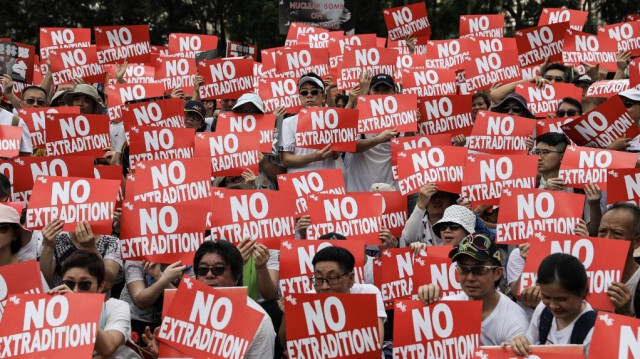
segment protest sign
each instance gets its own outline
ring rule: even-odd
[[[581,31],[587,19],[589,12],[564,8],[544,8],[539,18],[538,26],[568,22],[572,30]]]
[[[298,118],[295,136],[295,146],[299,148],[306,148],[321,149],[330,144],[332,150],[336,151],[355,152],[356,148],[356,142],[359,138],[358,131],[358,110],[338,108],[313,107],[300,110]]]
[[[547,84],[541,88],[532,83],[516,84],[515,93],[522,95],[525,99],[530,112],[539,118],[545,118],[551,114],[555,114],[559,104],[564,98],[581,99],[583,90],[572,84],[564,83],[557,83]]]
[[[308,208],[307,201],[307,196],[316,193],[346,194],[344,178],[341,169],[322,169],[324,170],[307,171],[282,174],[277,176],[278,189],[282,192],[286,192],[295,193],[296,199],[296,215],[301,215],[307,212]]]
[[[564,43],[562,51],[562,60],[565,65],[579,65],[583,62],[600,64],[600,68],[603,68],[611,72],[615,72],[617,68],[616,62],[617,60],[617,45],[615,41],[603,35],[594,35],[570,29],[565,32]]]
[[[607,182],[607,170],[617,168],[634,168],[637,160],[638,154],[618,151],[598,149],[587,147],[567,146],[563,156],[558,176],[563,179],[568,187],[583,188],[587,184],[598,185],[602,191],[606,191],[608,187]]]
[[[521,155],[506,156],[502,155],[476,155],[472,154],[466,157],[465,174],[462,183],[461,196],[475,204],[498,205],[504,189],[511,188],[536,188],[536,183],[538,160],[537,156]]]
[[[343,61],[345,49],[348,50],[354,48],[373,48],[377,47],[377,39],[375,34],[359,34],[357,35],[330,36],[329,41],[329,70],[335,82],[340,76],[340,70]]]
[[[394,180],[397,180],[397,158],[398,153],[407,150],[435,146],[450,146],[452,142],[450,134],[436,134],[438,135],[420,136],[413,136],[395,137],[390,140],[392,173]]]
[[[381,357],[381,342],[377,312],[376,296],[372,294],[320,293],[316,294],[292,294],[291,298],[285,299],[285,319],[287,338],[287,351],[290,358],[308,358],[315,357],[377,359]]]
[[[296,22],[292,22],[289,26],[285,43],[285,46],[294,46],[298,45],[297,39],[304,36],[312,34],[318,35],[322,34],[329,33],[329,30],[309,24],[300,23]]]
[[[640,60],[635,59],[630,62],[628,66],[629,78],[629,85],[632,89],[633,88],[640,86]]]
[[[607,293],[609,286],[614,282],[620,282],[630,243],[629,241],[581,236],[548,232],[537,232],[529,239],[530,247],[520,280],[519,294],[526,288],[536,285],[538,268],[543,259],[554,253],[566,253],[578,258],[585,268],[587,276],[589,303],[596,309],[608,311],[614,311],[614,306]]]
[[[420,98],[418,101],[418,108],[420,112],[420,120],[418,124],[419,133],[423,135],[429,135],[447,133],[453,136],[462,134],[468,136],[471,134],[473,126],[472,107],[472,97],[469,95],[449,95],[445,96],[437,96]]]
[[[94,170],[94,178],[99,179],[104,179],[115,180],[120,183],[116,199],[116,208],[121,208],[124,197],[124,191],[123,170],[122,165],[95,165]]]
[[[393,130],[397,132],[415,132],[417,128],[418,115],[417,106],[417,96],[414,94],[404,94],[402,95],[366,95],[358,97],[358,121],[357,132],[367,134],[376,133],[380,133],[386,130]]]
[[[414,37],[421,36],[429,36],[431,33],[430,23],[427,17],[426,3],[415,3],[410,5],[401,6],[383,10],[383,14],[388,31],[388,35],[391,40],[400,40],[410,35]]]
[[[530,150],[527,146],[527,139],[532,136],[536,125],[535,121],[528,118],[492,112],[479,111],[476,118],[471,135],[467,139],[466,146],[471,150],[479,151],[484,153],[497,154],[525,154]]]
[[[241,57],[250,56],[254,61],[258,61],[257,60],[258,49],[256,45],[246,44],[234,41],[227,40],[226,53],[226,57]]]
[[[35,60],[35,46],[10,41],[10,39],[0,40],[0,74],[7,74],[15,81],[19,82],[22,84],[14,83],[14,93],[19,92],[28,84],[33,83],[33,71]],[[21,86],[20,91],[16,91],[18,86]],[[15,94],[19,97],[19,93]]]
[[[530,345],[531,353],[527,356],[516,356],[512,349],[508,347],[503,348],[498,346],[482,346],[477,349],[473,358],[474,359],[559,359],[585,359],[583,345]]]
[[[199,87],[199,96],[201,100],[218,99],[237,99],[243,94],[252,91],[253,85],[253,59],[244,59],[232,58],[230,59],[222,59],[206,60],[198,62],[199,72],[204,79],[204,83]]]
[[[95,46],[88,46],[76,48],[50,50],[50,62],[52,79],[55,85],[71,83],[75,79],[81,79],[88,83],[100,82],[104,82],[104,77],[105,71],[104,66],[98,63],[96,48]]]
[[[299,34],[297,40],[296,46],[304,46],[308,48],[315,49],[329,49],[329,40],[332,38],[339,38],[345,35],[340,31],[320,31],[315,33],[311,33]]]
[[[446,245],[429,246],[426,250],[427,255],[425,259],[427,269],[428,267],[427,273],[429,276],[426,283],[436,283],[440,288],[443,297],[457,295],[464,292],[461,286],[459,276],[457,269],[457,264],[453,263],[449,257],[449,253],[454,247],[452,244]]]
[[[129,156],[130,166],[134,167],[137,161],[146,160],[171,159],[190,158],[194,156],[194,129],[182,128],[163,128],[155,126],[133,126],[131,130],[129,138]]]
[[[382,250],[382,254],[379,260],[380,264],[380,276],[374,276],[375,285],[380,289],[385,307],[388,310],[393,309],[393,303],[403,299],[417,299],[417,291],[420,286],[430,284],[428,272],[428,267],[424,257],[420,256],[414,256],[412,248],[391,248]]]
[[[33,147],[38,148],[44,148],[46,143],[45,136],[45,123],[46,114],[62,113],[67,114],[80,114],[80,106],[62,106],[60,107],[23,107],[18,110],[18,114],[28,127],[30,134]]]
[[[528,239],[532,237],[535,232],[545,231],[566,234],[572,233],[582,216],[585,202],[584,195],[565,192],[536,189],[529,189],[511,188],[503,191],[504,195],[500,199],[500,208],[496,230],[496,242],[500,244],[515,244],[526,243]]]
[[[102,157],[104,150],[110,148],[111,145],[109,127],[109,121],[107,115],[79,115],[59,113],[48,113],[46,117],[45,125],[46,129],[45,137],[46,141],[45,147],[48,155],[55,156],[74,154],[90,155],[97,157]]]
[[[506,83],[520,78],[521,74],[520,65],[517,58],[513,54],[517,52],[516,40],[512,38],[470,38],[471,44],[470,55],[472,60],[465,70],[465,78],[466,90],[470,92],[479,90],[488,89],[495,83]]]
[[[133,127],[138,128],[141,126],[152,126],[174,128],[184,128],[185,119],[184,116],[184,100],[177,98],[171,98],[154,101],[146,102],[141,102],[123,105],[121,109],[123,125],[127,137]]]
[[[124,78],[126,82],[130,84],[147,83],[155,83],[155,67],[150,65],[142,64],[128,64],[125,70]],[[116,65],[110,64],[108,65],[104,65],[104,70],[107,74],[108,78],[106,85],[112,85],[117,83],[116,72]],[[150,63],[154,64],[156,56]]]
[[[456,77],[455,72],[451,69],[419,69],[413,68],[411,69],[404,69],[401,71],[402,77],[403,93],[408,93],[415,94],[419,97],[433,96],[456,95],[457,93]]]
[[[287,34],[287,27],[291,24],[292,28],[296,23],[306,32],[310,28],[316,30],[322,30],[343,31],[349,33],[354,33],[355,22],[352,18],[352,14],[357,13],[354,2],[341,0],[289,0],[280,2],[279,13],[280,35]],[[291,38],[287,35],[287,39]]]
[[[339,76],[335,79],[338,89],[345,90],[349,90],[353,87],[359,84],[359,77],[361,73],[369,71],[374,74],[384,73],[391,75],[396,74],[397,70],[397,60],[398,52],[392,49],[356,47],[345,48],[341,65]]]
[[[22,137],[22,128],[18,126],[4,125],[0,125],[0,157],[11,158],[19,155],[20,146]]]
[[[585,97],[604,97],[608,98],[616,95],[621,92],[626,91],[629,87],[629,79],[622,79],[618,80],[601,80],[596,82],[589,86]]]
[[[503,37],[504,29],[504,14],[484,14],[482,15],[461,15],[459,23],[459,34],[461,38],[470,37],[496,37],[498,38]]]
[[[209,157],[212,165],[212,174],[216,176],[240,176],[249,169],[255,174],[258,173],[260,132],[239,132],[235,133],[218,131],[212,133],[198,133],[195,137],[194,151],[195,157]]]
[[[398,162],[398,187],[403,195],[415,193],[424,185],[428,183],[436,184],[440,190],[459,194],[463,177],[463,169],[468,150],[462,147],[447,146],[433,147],[402,151],[397,154]]]
[[[328,49],[316,48],[310,48],[306,46],[296,46],[294,47],[285,47],[276,51],[275,57],[276,71],[277,76],[300,78],[302,76],[310,72],[316,73],[319,77],[324,77],[329,74],[328,61],[329,54]]]
[[[380,245],[379,235],[382,212],[382,198],[370,192],[352,192],[347,194],[311,194],[307,197],[308,211],[311,218],[311,224],[307,230],[307,239],[317,239],[324,234],[332,232],[341,234],[350,239],[365,239],[367,244]]]
[[[630,359],[640,356],[640,347],[638,343],[640,340],[640,319],[612,313],[599,312],[593,331],[592,340],[590,344],[588,354],[589,358],[597,358],[616,357],[619,359]]]
[[[216,49],[218,45],[218,37],[213,35],[177,33],[170,33],[168,39],[168,50],[171,55],[186,58],[193,60],[197,53]]]
[[[227,112],[221,112],[218,117],[216,132],[225,133],[259,133],[259,150],[263,153],[271,153],[274,139],[274,129],[276,120],[276,116],[272,114],[246,114]]]
[[[624,202],[628,202],[630,201],[636,204],[640,204],[640,169],[632,168],[619,168],[615,169],[612,169],[607,172],[607,185],[608,189],[607,196],[607,204],[612,204],[620,201]]]
[[[598,27],[598,34],[603,35],[613,40],[617,43],[617,49],[619,52],[628,51],[635,57],[640,56],[640,21],[630,21],[632,22],[627,22],[608,25]]]
[[[386,48],[394,49],[398,51],[400,55],[410,55],[415,58],[421,58],[426,60],[427,47],[427,43],[429,40],[429,36],[421,36],[416,38],[416,42],[414,52],[414,54],[410,54],[410,52],[404,39],[395,41],[387,39]],[[411,67],[425,67],[425,61],[420,61],[420,66],[415,65]],[[415,60],[413,64],[418,64]],[[382,46],[377,45],[378,48]]]
[[[0,319],[2,318],[8,299],[12,294],[33,294],[42,293],[43,287],[42,276],[40,272],[40,267],[37,261],[32,260],[1,266],[0,267]],[[21,208],[18,212],[20,214]]]
[[[140,84],[116,84],[106,86],[106,90],[109,101],[108,102],[108,109],[109,119],[113,121],[120,121],[122,116],[122,106],[129,101],[139,100],[147,98],[160,97],[164,96],[164,86],[160,83],[142,83]]]
[[[265,113],[272,113],[279,107],[285,107],[286,111],[290,113],[296,113],[302,108],[297,86],[297,79],[291,77],[279,78],[260,78],[258,84],[258,94],[263,101]]]
[[[41,27],[39,36],[40,40],[39,44],[41,61],[49,58],[50,50],[86,47],[91,46],[91,28],[75,28],[53,27]]]
[[[132,63],[149,63],[151,50],[149,31],[149,25],[127,25],[125,26],[108,26],[94,27],[94,31],[98,60],[101,64],[120,63],[126,60]]]
[[[471,61],[470,52],[472,44],[472,39],[463,39],[441,40],[431,40],[427,42],[426,51],[426,59],[425,68],[447,68],[456,70],[463,69],[467,62]]]
[[[191,58],[161,57],[157,57],[155,60],[155,69],[154,74],[156,81],[162,83],[164,86],[164,92],[170,92],[176,88],[181,88],[184,94],[193,94],[194,78],[197,73],[195,59]]]
[[[381,227],[389,229],[392,235],[397,238],[401,237],[404,228],[407,220],[406,201],[406,197],[398,191],[380,191],[373,194],[382,197],[382,218]]]
[[[566,31],[569,27],[568,22],[545,25],[541,25],[515,31],[515,37],[518,50],[518,56],[519,64],[523,67],[536,65],[544,63],[546,58],[550,62],[560,61],[562,58],[562,54],[564,43],[564,38]]]

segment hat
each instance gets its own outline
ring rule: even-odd
[[[96,104],[94,110],[94,114],[102,114],[106,109],[104,105],[96,88],[91,85],[87,84],[78,84],[73,91],[69,91],[63,95],[63,100],[67,105],[72,106],[73,104],[73,99],[76,94],[79,94],[87,96],[94,100]]]
[[[594,82],[590,76],[585,74],[583,74],[574,80],[573,83],[575,84],[582,83],[580,82],[586,83],[589,85],[593,84]]]
[[[396,191],[395,187],[393,185],[386,183],[375,183],[371,185],[370,190],[371,191]]]
[[[204,121],[206,115],[206,111],[204,106],[201,102],[197,101],[189,101],[185,104],[184,111],[187,112],[194,112],[198,114],[202,119]]]
[[[323,93],[325,90],[325,86],[323,80],[316,74],[312,72],[301,76],[298,82],[298,87],[301,87],[304,83],[308,83],[309,82],[318,87],[322,89]]]
[[[523,113],[523,117],[536,118],[530,111],[527,106],[527,102],[525,98],[521,95],[516,93],[510,93],[498,104],[491,108],[491,111],[503,113],[509,101],[515,101],[519,103],[524,109]]]
[[[449,256],[454,262],[464,255],[471,257],[481,262],[490,261],[502,266],[503,264],[502,254],[495,242],[488,237],[482,234],[471,234],[467,236],[457,245],[450,251]]]
[[[638,89],[632,88],[619,93],[619,96],[621,96],[629,99],[636,102],[640,102],[640,90]]]
[[[0,223],[10,223],[17,224],[18,232],[18,236],[20,237],[21,247],[27,245],[30,241],[32,236],[32,232],[24,228],[20,223],[20,215],[16,209],[10,206],[0,204]]]
[[[474,233],[475,231],[476,216],[475,216],[474,212],[463,206],[459,205],[451,205],[445,209],[443,216],[440,220],[433,225],[433,230],[438,237],[440,237],[441,228],[443,224],[448,223],[455,223],[460,225],[470,234]]]
[[[371,80],[370,85],[370,89],[372,89],[378,86],[379,85],[384,85],[389,87],[393,89],[395,89],[395,84],[393,78],[389,75],[382,73],[374,76]]]
[[[57,100],[61,98],[62,97],[64,102],[64,98],[63,98],[65,94],[70,92],[70,90],[60,90],[62,91],[57,91],[53,96],[51,100],[51,104],[55,104]]]
[[[237,100],[236,105],[233,106],[232,110],[236,110],[236,109],[245,104],[250,103],[254,105],[259,111],[260,113],[264,114],[263,102],[259,96],[257,94],[253,93],[245,93]]]

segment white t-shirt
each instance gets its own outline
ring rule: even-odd
[[[389,141],[377,145],[365,151],[356,153],[346,153],[344,160],[344,179],[347,192],[364,192],[369,191],[372,184],[377,183],[382,183],[393,184],[394,182],[392,175],[391,156],[391,150]],[[368,138],[373,137],[377,135],[364,135]]]
[[[516,247],[512,251],[509,256],[506,269],[506,278],[509,285],[516,281],[521,276],[525,264],[525,260],[520,254],[520,249]]]
[[[284,119],[282,127],[282,142],[281,151],[287,152],[291,152],[295,155],[306,155],[314,153],[318,150],[313,149],[301,148],[295,147],[295,138],[298,119],[298,115],[295,115]],[[286,171],[290,173],[315,170],[336,168],[336,161],[330,157],[323,160],[310,163],[305,166],[296,168],[288,167]]]
[[[539,325],[541,314],[545,307],[545,305],[540,301],[534,312],[526,335],[532,345],[563,345],[570,344],[570,339],[576,321],[583,313],[593,310],[589,303],[585,302],[585,308],[581,314],[569,325],[561,330],[558,330],[556,318],[553,318],[551,328],[547,337],[546,343],[540,343],[539,332]],[[585,347],[585,353],[588,352],[588,346],[591,340],[593,332],[593,328],[591,328],[583,343]]]
[[[117,152],[121,152],[124,145],[126,141],[125,130],[124,131],[123,121],[117,122],[110,122],[110,133],[111,149]]]
[[[247,305],[263,314],[263,318],[253,339],[247,350],[244,358],[253,358],[257,359],[268,358],[273,358],[276,335],[271,319],[264,309],[251,298],[247,296]]]
[[[33,152],[33,148],[30,135],[30,132],[25,122],[20,118],[18,126],[22,128],[22,135],[20,145],[19,152],[31,153]],[[14,113],[7,111],[3,109],[0,109],[0,125],[4,125],[11,126],[12,124]]]
[[[630,291],[632,295],[631,308],[633,314],[634,312],[634,316],[638,313],[635,313],[633,302],[634,304],[635,302],[635,292],[640,280],[640,266],[634,273],[632,276],[625,284]]]
[[[481,346],[492,346],[499,345],[503,342],[507,342],[519,335],[523,335],[527,332],[528,322],[527,316],[523,309],[502,293],[498,292],[500,296],[498,303],[489,316],[481,322]],[[463,292],[455,295],[444,297],[443,300],[470,300],[470,298]]]
[[[125,343],[129,340],[131,333],[130,311],[129,306],[126,302],[117,299],[111,298],[104,303],[101,319],[101,323],[105,323],[103,330],[106,331],[113,330],[122,333],[125,339]],[[123,343],[110,358],[121,359],[138,358],[137,354]]]

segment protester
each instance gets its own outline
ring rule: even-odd
[[[184,108],[185,118],[185,128],[191,128],[198,132],[205,132],[206,128],[205,116],[206,112],[203,104],[197,101],[190,101],[185,104]]]
[[[479,111],[487,111],[491,106],[491,101],[489,97],[485,93],[481,92],[477,92],[472,95],[472,110],[471,112],[474,122]]]
[[[501,113],[517,116],[531,118],[535,118],[528,108],[526,99],[520,95],[516,93],[511,93],[504,97],[501,102],[491,108],[491,111]]]
[[[68,106],[79,106],[81,114],[102,114],[105,112],[106,108],[101,99],[96,88],[88,84],[78,84],[73,91],[67,93],[62,97]]]
[[[569,97],[567,97],[558,102],[558,107],[555,114],[558,118],[571,117],[579,116],[583,115],[581,103],[577,100]]]

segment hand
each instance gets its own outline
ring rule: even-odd
[[[319,161],[325,160],[326,159],[333,155],[333,151],[331,149],[331,144],[330,144],[319,150],[317,150],[314,154],[315,158],[314,162]]]
[[[490,205],[478,205],[473,211],[479,216],[486,212],[490,207],[493,207]]]
[[[530,345],[529,341],[525,335],[519,335],[511,340],[508,344],[516,355],[523,356],[527,356],[531,352]],[[507,346],[507,343],[502,343],[501,345],[503,348]]]
[[[600,64],[592,65],[585,62],[581,62],[581,63],[585,68],[585,74],[590,76],[591,77],[593,81],[597,81],[601,79],[600,76]]]
[[[418,242],[414,242],[409,245],[409,246],[413,252],[414,256],[418,256],[421,255],[422,251],[427,249],[427,244],[425,243]]]
[[[81,221],[76,225],[75,234],[75,238],[74,245],[79,248],[90,250],[96,250],[96,237],[92,231],[91,227],[88,221]]]
[[[546,86],[548,84],[550,84],[550,81],[540,76],[536,76],[528,80],[532,83],[534,83],[537,88],[542,88]]]
[[[125,83],[124,76],[125,75],[128,63],[126,57],[122,65],[117,63],[115,65],[115,73],[116,81],[119,83]]]
[[[252,186],[255,186],[255,182],[257,178],[257,177],[251,169],[247,168],[246,169],[242,174],[242,178],[243,178],[245,183]]]
[[[121,158],[120,153],[115,151],[110,151],[112,150],[108,149],[107,150],[103,156],[103,158],[106,158],[109,162],[109,164],[114,165],[120,165],[121,163]]]
[[[251,256],[254,250],[256,244],[256,240],[253,240],[247,237],[246,236],[237,246],[237,247],[241,254],[243,259],[243,264],[246,264]]]
[[[55,246],[55,239],[57,235],[61,233],[64,223],[56,218],[44,226],[41,232],[43,236],[44,245],[49,246],[53,249]]]
[[[160,279],[162,276],[161,265],[160,263],[156,263],[144,261],[142,263],[143,269],[144,271],[153,277],[156,281]]]
[[[606,149],[618,151],[626,151],[630,143],[630,142],[634,139],[625,137],[621,137],[616,139],[606,147]]]
[[[196,90],[204,83],[204,79],[203,76],[199,75],[195,75],[193,83],[194,83],[194,89],[196,89]]]
[[[184,95],[184,94],[181,88],[174,88],[171,93],[170,97],[174,98],[178,98],[182,99]]]
[[[265,268],[270,256],[268,248],[265,245],[261,244],[256,244],[253,252],[254,262],[256,268]]]
[[[633,298],[632,294],[625,284],[618,282],[614,282],[608,287],[607,294],[615,308],[615,313],[630,316],[634,316],[631,308],[632,298]]]
[[[67,285],[63,284],[52,289],[47,293],[50,294],[58,294],[71,293],[73,292]]]
[[[453,145],[462,147],[466,145],[466,139],[465,135],[461,134],[460,134],[453,137]]]
[[[286,108],[283,106],[279,106],[281,107],[276,108],[273,114],[277,116],[284,116],[286,113]]]
[[[385,130],[376,136],[376,140],[377,139],[379,144],[387,142],[398,135],[398,131],[397,133],[395,129],[391,130]]]
[[[390,230],[386,227],[382,227],[379,233],[379,238],[382,244],[381,245],[382,249],[391,248],[397,248],[399,243],[398,242],[397,238],[391,234]]]
[[[520,255],[525,261],[528,255],[528,252],[530,248],[530,243],[519,244]]]
[[[188,266],[182,264],[180,260],[176,262],[171,264],[165,268],[161,275],[160,280],[164,282],[165,284],[169,284],[174,282],[180,278]]]
[[[327,93],[329,93],[329,89],[336,87],[336,84],[335,84],[332,76],[331,75],[327,75],[324,80],[325,88]]]
[[[523,289],[520,296],[520,300],[523,304],[532,309],[536,307],[539,303],[541,299],[540,288],[539,286],[534,286]]]
[[[469,208],[467,209],[472,210],[472,206],[470,201],[468,199],[461,197],[459,197],[456,201],[457,204],[464,207]]]
[[[553,177],[555,178],[549,178],[546,183],[546,185],[544,189],[551,190],[563,191],[564,190],[566,186],[565,182],[562,178],[558,177]]]
[[[549,64],[549,58],[547,57],[546,56],[544,61],[540,66],[540,72],[538,73],[543,73],[548,66]]]
[[[417,38],[412,37],[412,34],[408,34],[404,39],[410,55],[415,53],[415,49],[417,42]]]
[[[305,232],[311,223],[310,219],[310,215],[304,215],[298,219],[295,226],[296,231]]]
[[[585,236],[588,237],[589,233],[587,225],[585,221],[581,218],[580,218],[573,231],[575,235]]]
[[[72,78],[72,82],[74,86],[74,87],[80,84],[85,84],[87,83],[83,80],[85,79],[79,78],[74,78],[73,80]]]
[[[373,76],[373,74],[371,70],[369,68],[369,70],[361,72],[359,77],[360,87],[362,91],[362,94],[367,94],[369,89],[370,83]]]
[[[161,327],[156,328],[152,334],[148,325],[142,335],[142,340],[146,345],[145,350],[149,352],[155,358],[157,358],[159,353],[157,336]]]
[[[528,153],[529,152],[533,149],[535,142],[535,138],[531,135],[525,139],[525,141],[527,149]]]
[[[592,205],[599,206],[600,201],[602,197],[602,193],[600,187],[596,184],[586,184],[584,189],[587,201],[588,201],[589,205]]]
[[[624,72],[627,67],[631,59],[631,53],[628,51],[619,51],[617,55],[617,61],[616,59],[617,67],[618,71]]]
[[[427,304],[431,304],[436,302],[440,300],[441,291],[440,287],[436,284],[430,284],[426,285],[418,287],[418,297],[423,303]]]
[[[423,187],[422,186],[419,192],[419,196],[416,205],[419,209],[424,211],[432,196],[437,192],[437,188],[435,184],[430,183],[426,183]]]
[[[358,99],[356,98],[361,95],[361,89],[360,85],[355,85],[357,86],[352,87],[350,91],[349,92],[349,102],[354,102]]]
[[[1,83],[3,89],[3,93],[8,96],[12,94],[13,92],[13,85],[14,83],[12,79],[9,75],[3,74],[4,75],[0,75],[0,85]]]

